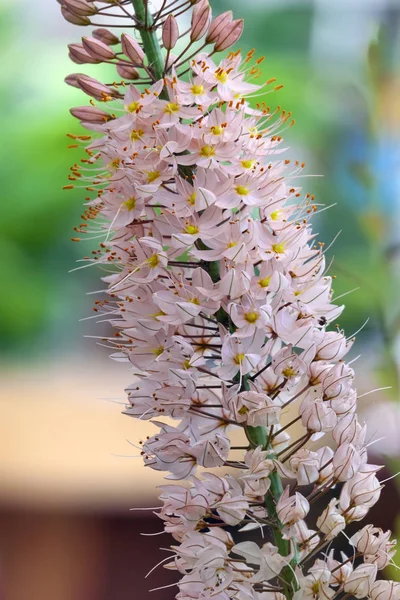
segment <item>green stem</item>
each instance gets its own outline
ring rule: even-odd
[[[288,556],[290,552],[290,546],[289,541],[284,539],[282,532],[283,526],[277,515],[276,508],[277,503],[283,492],[283,488],[280,475],[275,471],[268,475],[271,483],[269,490],[265,496],[264,502],[268,512],[268,516],[275,525],[272,529],[275,544],[281,556]],[[284,593],[288,600],[292,599],[294,591],[293,585],[295,580],[293,569],[296,565],[298,561],[296,549],[295,557],[290,561],[291,568],[286,566],[282,571],[281,575]],[[253,447],[261,446],[264,450],[270,448],[267,435],[266,428],[261,426],[251,427],[246,428],[246,434]]]
[[[132,0],[132,2],[135,14],[141,25],[137,27],[139,31],[142,40],[145,53],[149,64],[149,68],[154,75],[156,80],[162,79],[165,65],[164,59],[157,36],[156,31],[153,27],[153,19],[149,10],[146,10],[146,0]]]

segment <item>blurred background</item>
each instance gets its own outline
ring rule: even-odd
[[[56,0],[0,0],[0,100],[3,142],[0,146],[0,177],[3,202],[0,223],[0,279],[4,290],[0,296],[1,408],[0,431],[0,597],[10,600],[124,600],[148,597],[148,589],[175,580],[161,568],[144,581],[144,574],[165,556],[157,547],[170,544],[164,537],[140,536],[160,531],[161,524],[151,511],[129,511],[131,507],[157,506],[155,487],[163,480],[144,468],[133,445],[148,434],[152,426],[122,416],[123,390],[131,378],[128,367],[108,360],[107,351],[83,335],[98,335],[101,329],[91,321],[92,299],[87,293],[99,289],[99,272],[89,269],[68,273],[91,247],[69,241],[82,211],[82,194],[63,190],[70,164],[80,159],[79,150],[68,150],[67,132],[79,133],[77,123],[69,116],[68,108],[87,102],[81,93],[63,83],[64,76],[79,69],[98,77],[100,72],[70,64],[65,46],[90,31],[64,22]],[[247,23],[240,46],[246,51],[253,47],[268,59],[263,63],[265,77],[275,77],[285,87],[267,101],[292,111],[297,125],[286,132],[291,156],[307,162],[307,173],[323,176],[305,179],[304,188],[327,206],[336,205],[318,216],[313,226],[327,245],[341,232],[329,252],[337,297],[342,296],[347,308],[339,323],[349,335],[362,327],[352,354],[358,358],[357,386],[361,394],[386,385],[392,388],[365,396],[360,402],[363,418],[369,422],[373,462],[386,462],[386,477],[400,470],[399,358],[400,348],[399,266],[400,258],[400,0],[248,0],[210,0],[215,14],[230,9]],[[396,478],[390,481],[370,522],[395,529],[399,502]],[[177,590],[170,588],[153,594],[156,599],[173,599]]]

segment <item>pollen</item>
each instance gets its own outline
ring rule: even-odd
[[[236,192],[239,196],[246,196],[249,194],[249,190],[248,187],[240,185],[234,187]]]
[[[204,157],[209,158],[213,157],[215,155],[215,151],[214,147],[210,146],[211,145],[207,145],[202,147],[200,152],[200,156]]]
[[[255,323],[258,319],[259,317],[259,313],[255,311],[250,311],[244,315],[246,321],[251,324]]]

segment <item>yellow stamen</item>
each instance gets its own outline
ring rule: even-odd
[[[253,159],[244,159],[246,160],[242,160],[241,163],[242,167],[246,169],[250,169],[254,166],[255,160]]]
[[[133,113],[133,112],[137,112],[140,110],[141,106],[139,101],[135,101],[131,103],[125,106],[125,107],[127,111]]]
[[[215,149],[211,146],[207,145],[203,147],[202,147],[200,152],[200,156],[207,157],[205,158],[210,158],[214,156],[215,154]]]
[[[241,364],[245,356],[245,354],[243,353],[238,353],[234,358],[234,362],[239,365]]]
[[[131,141],[137,141],[141,139],[144,133],[144,130],[140,129],[136,129],[138,130],[132,130],[130,134],[130,137]]]
[[[159,263],[159,259],[158,254],[155,254],[153,255],[147,259],[147,262],[151,268],[155,268],[157,267]]]
[[[210,129],[212,133],[212,134],[217,136],[222,134],[223,130],[223,128],[219,125],[215,126],[212,126]]]

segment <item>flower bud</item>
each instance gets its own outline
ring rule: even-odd
[[[141,47],[137,41],[129,35],[124,33],[121,37],[122,50],[125,55],[131,60],[134,65],[143,65],[144,53]]]
[[[292,496],[290,496],[290,488],[288,485],[276,504],[277,515],[280,521],[285,525],[291,525],[305,518],[309,511],[310,506],[306,498],[301,494],[297,492]]]
[[[209,28],[212,16],[212,12],[208,0],[200,0],[200,2],[196,4],[192,14],[191,25],[190,38],[191,42],[197,41],[205,35]]]
[[[88,53],[92,57],[100,61],[113,59],[115,56],[115,54],[111,48],[107,44],[92,37],[82,37],[82,44],[84,48]]]
[[[351,543],[356,546],[357,550],[363,554],[364,554],[364,562],[367,563],[375,564],[378,569],[384,569],[390,562],[392,557],[395,553],[394,548],[396,544],[396,541],[390,541],[391,531],[383,532],[382,529],[375,527],[372,525],[367,525],[350,538]]]
[[[369,593],[370,600],[400,600],[400,583],[389,580],[381,580],[375,582],[372,586]]]
[[[123,79],[134,80],[138,79],[140,75],[139,74],[139,73],[135,68],[131,66],[126,63],[119,63],[116,65],[116,69],[118,73]]]
[[[75,14],[68,10],[65,6],[61,6],[61,12],[63,16],[66,21],[75,25],[82,26],[86,26],[91,24],[91,22],[89,18],[85,16],[80,16]]]
[[[162,31],[162,38],[163,44],[166,50],[170,50],[174,48],[176,44],[179,37],[179,29],[178,24],[174,16],[171,13],[167,18],[163,24]]]
[[[97,124],[103,124],[111,119],[111,115],[108,113],[96,107],[92,106],[81,106],[70,109],[70,113],[76,118],[83,122]]]
[[[103,61],[94,58],[84,49],[82,45],[78,44],[68,44],[69,52],[69,56],[71,60],[77,64],[98,64]]]
[[[346,443],[339,446],[336,450],[333,459],[333,466],[334,470],[333,473],[336,480],[342,482],[347,481],[353,477],[358,471],[363,461],[360,454],[352,444]]]
[[[110,46],[113,45],[120,43],[120,41],[118,37],[108,30],[104,28],[100,28],[93,30],[92,35],[93,37],[102,42]]]
[[[97,80],[85,75],[78,78],[77,82],[79,86],[82,91],[96,99],[101,100],[106,100],[112,97],[118,96],[119,92],[103,84]]]
[[[232,11],[227,11],[217,16],[215,19],[212,20],[205,42],[206,41],[207,44],[216,42],[219,36],[223,31],[226,26],[232,21]]]
[[[69,12],[78,16],[91,16],[96,14],[97,10],[95,4],[87,2],[87,0],[63,0],[63,5]]]
[[[350,506],[362,506],[368,509],[376,503],[379,498],[381,491],[381,485],[375,474],[380,467],[373,465],[364,464],[360,469],[357,474],[345,483],[340,494],[340,508],[347,511]]]
[[[300,411],[303,425],[308,431],[313,433],[322,432],[327,432],[333,430],[337,422],[337,418],[335,413],[326,403],[319,399],[319,400],[314,401],[310,398],[305,398],[300,407]]]
[[[325,534],[327,540],[331,540],[337,536],[341,531],[345,529],[346,525],[345,519],[339,511],[337,507],[338,501],[336,498],[333,498],[317,520],[317,526],[321,532]]]
[[[76,88],[81,89],[78,80],[81,77],[86,75],[82,73],[74,73],[69,75],[64,79],[64,80],[66,84]]]
[[[235,20],[228,24],[221,33],[216,42],[214,48],[215,51],[219,52],[224,50],[230,47],[237,42],[240,38],[242,34],[244,26],[244,22],[243,18],[238,20]]]
[[[357,598],[361,599],[369,595],[376,577],[377,569],[375,565],[367,564],[362,564],[356,568],[348,578],[344,585],[343,589],[345,593],[353,594]]]
[[[333,331],[324,332],[323,339],[317,347],[317,350],[315,360],[325,360],[323,361],[339,360],[346,354],[353,343],[348,343],[345,337],[342,333]]]
[[[333,431],[333,440],[339,445],[346,443],[352,443],[355,447],[359,447],[364,444],[366,433],[366,426],[362,427],[358,422],[357,415],[350,413],[339,419],[339,420]]]

